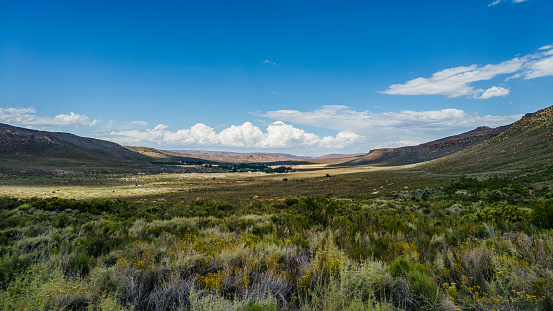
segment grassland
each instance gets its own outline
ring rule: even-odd
[[[308,166],[294,167],[298,171],[282,174],[250,173],[133,174],[69,174],[5,175],[0,177],[0,310],[458,310],[552,310],[553,300],[553,168],[464,175],[426,170],[425,166],[412,165],[400,167],[358,167],[336,168]]]
[[[330,196],[353,198],[367,198],[389,193],[424,187],[434,187],[454,178],[454,175],[441,175],[419,171],[415,166],[389,167],[361,167],[325,168],[318,165],[303,165],[294,167],[295,172],[282,174],[252,173],[232,173],[144,174],[72,174],[54,175],[50,174],[5,176],[0,177],[0,195],[19,197],[55,197],[79,199],[104,198],[124,198],[130,200],[155,200],[160,199],[182,201],[188,201],[201,197],[206,199],[227,200],[250,199],[257,195],[260,199],[283,199],[287,197]]]

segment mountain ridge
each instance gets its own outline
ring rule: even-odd
[[[528,113],[519,120],[510,125],[508,129],[498,135],[479,144],[453,154],[422,164],[421,167],[439,171],[456,173],[461,172],[480,172],[494,170],[518,170],[532,168],[549,167],[553,166],[553,105],[533,113]]]
[[[443,138],[414,146],[410,146],[394,148],[387,148],[373,149],[368,153],[353,160],[342,164],[348,166],[362,165],[385,166],[394,166],[412,164],[428,161],[446,156],[475,145],[495,136],[506,130],[510,125],[494,128],[483,126],[460,134]]]

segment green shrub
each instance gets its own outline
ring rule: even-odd
[[[553,199],[549,199],[544,201],[539,202],[533,210],[532,213],[532,221],[534,225],[544,228],[553,228]]]
[[[475,236],[481,239],[486,239],[490,237],[490,234],[487,227],[483,224],[476,229]]]
[[[273,225],[272,223],[268,223],[268,224],[260,226],[254,226],[252,229],[252,234],[262,236],[266,234],[271,233],[273,229]]]
[[[493,206],[487,207],[477,212],[477,216],[480,218],[497,222],[520,222],[528,219],[530,214],[529,210],[522,208],[516,205],[505,205],[499,204]]]
[[[426,274],[418,270],[413,270],[408,273],[408,279],[412,294],[419,306],[427,306],[429,307],[434,305],[441,300],[441,294],[437,286],[430,277]]]
[[[409,272],[410,268],[409,262],[406,260],[404,256],[400,256],[390,265],[389,270],[393,277],[400,277],[405,275]]]
[[[175,228],[173,232],[177,237],[182,237],[189,234],[196,235],[200,234],[199,233],[199,229],[194,227],[192,227],[187,224],[183,224]]]
[[[31,263],[30,259],[25,255],[14,254],[10,256],[5,258],[1,258],[0,263],[0,289],[5,288],[9,282],[10,282],[18,275],[29,267]]]
[[[294,236],[291,241],[295,245],[299,248],[304,249],[308,249],[309,247],[309,241],[300,236]]]
[[[79,275],[85,276],[89,274],[90,269],[90,265],[91,265],[93,260],[87,254],[81,253],[73,253],[69,258],[69,271],[75,273]]]
[[[244,307],[239,309],[241,311],[276,311],[278,310],[276,304],[273,302],[266,303],[262,302],[255,302],[255,301],[248,304]]]
[[[85,292],[85,288],[79,280],[66,278],[59,269],[49,270],[41,267],[33,266],[20,274],[14,279],[4,291],[0,291],[0,310],[86,310],[90,302],[86,296]]]
[[[341,295],[347,302],[353,299],[357,299],[363,302],[373,299],[381,289],[385,288],[384,280],[387,274],[385,265],[379,261],[367,260],[358,265],[357,264],[345,267],[341,270],[340,277],[340,287]]]
[[[299,203],[299,199],[295,198],[286,198],[285,201],[284,201],[286,205],[291,206],[295,205]]]

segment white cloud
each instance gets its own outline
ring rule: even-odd
[[[373,113],[366,111],[356,111],[344,105],[327,105],[313,111],[303,112],[295,110],[283,110],[269,111],[261,115],[265,117],[305,125],[331,129],[342,131],[352,131],[356,133],[361,133],[365,136],[369,135],[368,131],[376,130],[381,128],[386,130],[395,128],[406,129],[432,129],[439,130],[472,128],[485,125],[493,127],[510,123],[515,121],[521,116],[495,116],[474,114],[472,115],[458,109],[448,109],[429,111],[418,111],[406,110],[398,112],[391,112]]]
[[[505,79],[504,82],[506,82],[512,79],[520,78],[522,76],[520,75],[522,74],[519,73],[515,74]]]
[[[546,50],[553,49],[553,45],[545,45],[547,46],[543,46],[538,49],[540,50]]]
[[[445,69],[435,73],[429,78],[420,77],[415,79],[410,80],[403,84],[393,84],[386,90],[379,93],[394,95],[442,95],[452,98],[462,96],[478,98],[488,98],[495,97],[484,93],[491,90],[498,91],[492,87],[486,91],[479,89],[475,89],[472,83],[480,81],[487,81],[499,75],[508,74],[514,74],[504,80],[506,81],[523,76],[527,79],[553,75],[553,49],[549,46],[540,47],[540,52],[516,58],[497,64],[461,66]],[[508,95],[503,88],[504,95],[498,95],[500,96]]]
[[[509,89],[506,89],[502,87],[498,87],[494,86],[485,91],[481,96],[475,97],[477,98],[484,99],[488,99],[494,97],[500,97],[508,95],[510,91]]]
[[[336,130],[345,134],[336,136],[336,138],[347,139],[346,133],[354,133],[365,138],[362,143],[351,144],[349,148],[353,150],[368,150],[378,147],[396,147],[408,144],[413,145],[465,132],[480,126],[496,127],[512,123],[521,118],[523,115],[498,116],[470,114],[458,109],[448,109],[429,111],[418,111],[406,110],[398,112],[389,112],[373,113],[366,111],[356,111],[344,105],[331,105],[322,107],[316,110],[304,112],[295,110],[279,110],[265,112],[262,116],[287,122]]]
[[[72,127],[89,126],[93,126],[99,123],[97,119],[92,120],[88,117],[84,115],[76,114],[74,112],[70,112],[70,114],[60,114],[53,117],[38,116],[35,109],[30,107],[31,108],[0,108],[0,122],[17,126],[21,126],[41,129],[45,129],[62,126]]]
[[[473,96],[482,92],[482,90],[475,90],[469,83],[490,79],[497,75],[502,74],[512,73],[521,69],[524,63],[523,59],[516,58],[499,64],[492,64],[480,67],[476,65],[466,66],[461,66],[443,70],[433,74],[431,78],[417,78],[409,81],[404,84],[396,84],[392,85],[385,91],[380,93],[396,95],[444,95],[451,98],[462,96]]]
[[[150,124],[146,121],[129,121],[128,123],[132,125],[135,125],[146,126]]]
[[[168,126],[161,124],[145,131],[122,131],[118,132],[112,131],[106,138],[123,144],[188,146],[202,146],[248,148],[271,148],[275,149],[290,148],[312,149],[316,148],[329,149],[343,149],[363,140],[362,136],[349,131],[340,132],[335,137],[329,136],[321,138],[317,135],[295,127],[280,121],[276,121],[267,126],[266,133],[248,121],[239,126],[233,125],[216,133],[214,129],[200,122],[189,129],[182,129],[175,131],[170,131]]]
[[[524,73],[524,79],[531,79],[546,76],[553,75],[553,56],[547,58],[541,59],[534,61],[528,63],[527,69]]]
[[[487,7],[493,6],[498,4],[503,1],[501,0],[496,0],[491,3],[487,5],[489,6]],[[529,0],[514,0],[511,2],[516,3],[520,3],[528,1]]]

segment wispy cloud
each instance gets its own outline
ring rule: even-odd
[[[31,108],[0,108],[0,122],[18,126],[22,126],[40,129],[47,129],[57,127],[71,127],[92,126],[96,125],[100,122],[95,119],[92,120],[87,116],[70,112],[70,114],[60,114],[53,117],[40,116],[36,114],[36,109],[29,107]]]
[[[339,132],[335,137],[330,136],[322,137],[277,120],[268,126],[265,132],[248,121],[239,126],[233,125],[222,130],[218,133],[212,128],[202,123],[198,123],[190,128],[171,131],[167,125],[160,124],[153,128],[142,131],[135,130],[127,131],[112,132],[105,138],[124,144],[153,145],[229,147],[244,148],[271,148],[275,149],[288,148],[312,149],[316,148],[333,149],[343,149],[362,140],[361,136],[350,131]]]
[[[527,69],[524,73],[524,79],[531,79],[546,76],[553,75],[553,56],[547,58],[536,60],[528,63]],[[553,50],[549,51],[549,52],[553,51]]]
[[[435,73],[429,78],[420,77],[409,81],[403,84],[393,84],[386,90],[379,93],[394,95],[442,95],[452,98],[462,96],[478,98],[489,98],[497,96],[504,96],[508,94],[505,88],[492,87],[486,90],[476,88],[471,84],[475,82],[489,80],[497,76],[507,74],[514,74],[506,79],[505,82],[522,76],[526,79],[531,79],[549,75],[553,75],[553,51],[550,46],[543,46],[539,52],[521,57],[517,57],[507,61],[497,64],[491,64],[480,66],[475,64],[468,66],[462,66],[445,69]],[[502,95],[489,96],[492,94],[500,94]],[[497,91],[501,88],[501,92]]]
[[[496,5],[502,2],[502,0],[496,0],[492,2],[493,3],[488,4],[488,7]],[[529,0],[512,0],[512,3],[518,4],[519,3],[526,2]]]
[[[279,64],[271,61],[270,60],[266,60],[262,63],[266,64],[275,65],[275,66],[279,66]]]
[[[509,124],[519,119],[523,115],[498,116],[470,114],[458,109],[448,109],[428,111],[418,111],[406,110],[398,112],[390,112],[372,113],[368,111],[356,111],[344,105],[323,106],[317,110],[304,112],[295,110],[283,110],[269,111],[261,115],[272,119],[281,120],[297,124],[312,126],[342,131],[350,131],[366,138],[358,147],[367,150],[377,147],[393,147],[405,145],[405,141],[411,144],[423,143],[435,139],[468,131],[480,126],[496,127]],[[494,92],[502,92],[500,89]],[[494,93],[493,89],[489,93]]]

